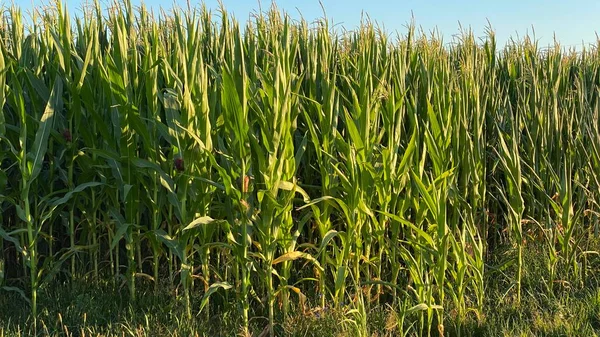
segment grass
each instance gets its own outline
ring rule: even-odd
[[[39,323],[44,335],[56,336],[234,336],[240,333],[240,317],[234,303],[228,303],[216,297],[213,302],[219,303],[214,315],[207,320],[203,315],[197,314],[190,319],[186,319],[186,309],[177,298],[177,289],[170,289],[168,284],[160,285],[161,292],[155,293],[152,282],[140,282],[138,297],[134,304],[128,299],[126,287],[119,287],[109,284],[79,282],[73,284],[56,282],[40,288],[40,307],[46,308],[40,313]],[[523,293],[520,305],[513,298],[494,288],[497,284],[494,279],[487,280],[488,296],[481,314],[470,313],[464,320],[460,320],[456,310],[450,303],[444,315],[446,336],[598,336],[600,332],[600,279],[594,278],[584,287],[570,287],[562,289],[553,296],[545,296],[541,280],[549,276],[541,260],[539,247],[530,247],[525,250],[525,260]],[[275,327],[277,336],[353,336],[357,334],[356,325],[348,321],[350,307],[321,310],[318,298],[311,298],[302,311],[294,302],[291,314]],[[413,336],[420,335],[414,329],[420,317],[415,313],[406,315],[403,335],[397,327],[400,310],[386,305],[373,307],[367,314],[368,320],[364,334],[371,336]],[[9,305],[20,299],[17,294],[8,294],[0,299],[0,336],[28,336],[32,331],[29,311],[26,307]],[[250,323],[252,335],[264,334],[268,319],[257,312],[252,312],[255,317]],[[198,304],[201,299],[197,293],[190,301]]]

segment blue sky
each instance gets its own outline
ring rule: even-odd
[[[428,32],[437,27],[447,43],[459,30],[459,22],[465,28],[471,27],[477,36],[483,36],[489,20],[496,33],[498,41],[502,46],[510,37],[521,37],[535,29],[535,34],[541,45],[545,46],[552,43],[554,34],[564,47],[581,47],[582,43],[596,43],[596,31],[600,32],[600,0],[520,0],[479,1],[469,0],[446,1],[438,0],[401,0],[393,1],[371,0],[362,1],[354,0],[322,0],[328,19],[348,29],[354,29],[360,22],[362,13],[368,14],[370,18],[381,24],[391,33],[396,32],[405,33],[405,26],[414,15],[416,25]],[[298,11],[309,21],[322,17],[323,13],[318,0],[277,0],[277,6],[286,11],[294,18],[299,18]],[[259,8],[259,2],[255,0],[222,0],[227,10],[233,13],[239,21],[246,21],[251,13]],[[156,8],[171,8],[173,3],[186,6],[186,0],[144,0],[145,5]],[[24,8],[39,6],[44,2],[39,0],[13,0]],[[70,12],[75,14],[80,7],[82,0],[66,0]],[[206,5],[210,8],[218,9],[218,0],[205,0]],[[263,9],[269,8],[271,1],[262,0]],[[132,0],[134,4],[139,4],[140,0]],[[197,1],[189,1],[193,4],[201,3]],[[0,0],[1,4],[7,0]]]

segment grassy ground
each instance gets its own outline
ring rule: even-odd
[[[236,308],[228,303],[225,297],[214,301],[210,318],[203,314],[195,316],[191,322],[185,319],[184,308],[178,298],[177,290],[166,285],[161,292],[155,294],[150,285],[139,280],[140,295],[135,304],[128,301],[126,287],[110,284],[56,283],[44,286],[40,300],[41,314],[38,335],[59,336],[233,336],[238,335],[240,325]],[[449,303],[445,312],[444,334],[448,336],[600,336],[600,289],[597,275],[591,275],[584,284],[575,285],[557,281],[552,292],[548,291],[543,257],[538,250],[530,248],[527,252],[522,303],[518,306],[513,303],[513,293],[499,272],[487,279],[487,290],[488,300],[482,313],[472,313],[462,320],[456,316]],[[356,313],[352,311],[352,304],[337,310],[318,310],[316,301],[308,301],[302,311],[297,305],[294,314],[283,320],[276,330],[278,336],[353,336],[359,334]],[[405,315],[403,325],[400,321],[400,308],[392,308],[389,304],[371,305],[366,314],[366,331],[360,331],[368,336],[406,336],[427,335],[426,331],[418,332],[420,314],[416,312]],[[29,336],[33,334],[30,327],[29,310],[18,294],[3,292],[0,298],[0,336]],[[266,317],[261,319],[260,313],[262,309],[258,305],[253,307],[256,314],[251,322],[253,335],[260,336],[267,322]],[[432,328],[431,335],[438,335],[437,328]],[[192,302],[198,304],[201,298],[195,297]]]

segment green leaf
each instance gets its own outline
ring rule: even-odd
[[[346,278],[346,266],[340,266],[337,271],[335,282],[335,296],[338,297],[340,292],[342,288],[342,286]]]
[[[117,226],[117,231],[115,234],[111,243],[110,249],[112,250],[116,247],[118,243],[125,235],[127,231],[127,229],[133,224],[127,223],[126,223],[122,215],[118,213],[115,209],[111,209],[110,211],[111,215],[116,222],[117,222],[118,228]]]
[[[311,255],[307,253],[297,251],[293,251],[284,254],[273,260],[272,265],[276,265],[283,262],[292,261],[301,258],[311,262],[321,271],[323,271],[323,269],[320,265],[318,261]]]
[[[6,100],[6,66],[4,58],[4,50],[0,44],[0,136],[3,136],[6,132],[5,120],[4,111],[4,107]]]
[[[331,240],[337,236],[338,236],[339,233],[335,230],[332,229],[327,232],[323,238],[321,244],[319,248],[319,255],[325,250]]]
[[[425,303],[420,303],[408,309],[407,309],[406,313],[411,313],[419,311],[423,311],[431,309],[441,310],[443,307],[439,305],[428,305]]]
[[[130,162],[135,166],[139,168],[147,168],[151,169],[159,174],[161,178],[161,185],[166,188],[169,193],[174,193],[174,183],[170,176],[166,174],[162,168],[158,165],[145,159],[139,158],[129,158]]]
[[[3,226],[0,226],[0,237],[7,241],[12,243],[15,247],[18,252],[22,252],[23,250],[20,243],[18,239],[14,237],[3,229]]]
[[[344,201],[338,198],[333,197],[329,196],[324,196],[319,198],[311,200],[310,202],[298,208],[298,210],[301,210],[305,208],[310,207],[319,203],[322,202],[330,203],[332,205],[336,208],[341,209],[344,214],[346,218],[346,220],[350,220],[350,215],[348,207]],[[330,202],[333,201],[335,202]]]
[[[408,226],[416,232],[420,237],[424,238],[431,247],[435,247],[435,245],[432,237],[427,233],[421,229],[419,228],[411,222],[404,219],[396,215],[389,213],[381,211],[376,211],[376,212],[384,215],[395,221]]]
[[[54,200],[50,202],[50,205],[54,206],[58,206],[63,204],[70,200],[70,199],[73,195],[83,191],[84,190],[88,188],[99,186],[103,185],[103,183],[97,182],[88,182],[79,185],[71,191],[67,193],[61,198]]]
[[[43,160],[47,150],[48,142],[48,138],[53,127],[54,117],[55,112],[62,110],[62,80],[57,74],[50,97],[40,121],[39,127],[35,137],[33,147],[28,155],[31,161],[31,165],[29,177],[29,183],[37,177],[41,171]]]
[[[31,305],[31,302],[22,289],[15,287],[4,286],[1,288],[0,289],[11,292],[15,292],[19,294],[22,299],[30,305]]]
[[[416,140],[418,132],[417,128],[414,128],[409,144],[406,149],[403,155],[401,162],[399,166],[399,171],[404,173],[404,169],[409,165],[407,165],[411,157],[415,150],[416,146]]]
[[[187,225],[183,230],[183,231],[187,231],[195,228],[199,226],[206,225],[223,222],[223,220],[216,220],[208,216],[203,216],[194,220]]]
[[[153,232],[155,233],[155,234],[158,239],[165,244],[170,251],[177,256],[177,257],[181,262],[183,259],[184,251],[177,240],[168,235],[164,230],[160,229]]]
[[[412,176],[413,180],[417,186],[421,195],[425,200],[427,206],[431,213],[435,216],[437,213],[437,208],[436,203],[431,194],[430,194],[420,178],[413,172],[415,171],[411,171]]]
[[[281,181],[280,180],[278,188],[283,190],[296,192],[302,195],[305,202],[310,202],[310,198],[307,192],[295,183],[293,182],[285,181]]]
[[[227,290],[233,288],[231,287],[233,286],[226,282],[219,282],[211,285],[203,296],[202,300],[201,301],[199,311],[201,312],[204,308],[208,302],[210,296],[218,290],[221,289]]]
[[[352,143],[358,152],[359,152],[364,148],[364,144],[361,137],[357,127],[349,113],[346,112],[346,120],[345,120],[348,132],[352,141]]]

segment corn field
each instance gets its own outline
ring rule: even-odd
[[[38,312],[38,290],[57,280],[72,282],[111,282],[126,289],[133,302],[141,284],[160,291],[165,284],[174,286],[188,318],[217,316],[224,305],[234,306],[246,334],[253,317],[264,316],[267,332],[273,337],[278,321],[296,311],[344,307],[349,321],[361,331],[370,307],[387,304],[397,312],[397,329],[411,329],[425,335],[444,335],[444,312],[451,306],[459,319],[483,316],[487,280],[496,279],[513,303],[521,302],[523,249],[533,243],[543,246],[549,279],[543,281],[551,294],[564,282],[578,287],[600,270],[598,248],[587,243],[600,233],[600,42],[580,52],[566,51],[558,45],[543,49],[528,37],[499,48],[491,28],[482,40],[465,31],[449,43],[437,35],[424,35],[411,25],[398,37],[367,21],[354,31],[338,33],[326,19],[313,23],[294,21],[274,7],[241,25],[222,8],[214,13],[202,7],[156,13],[126,2],[112,8],[91,7],[75,18],[58,1],[55,7],[25,16],[18,7],[4,8],[0,32],[0,292],[16,292],[31,309],[32,325]],[[409,327],[401,322],[407,314],[418,314],[418,323]],[[201,294],[201,301],[191,300],[193,294]]]

